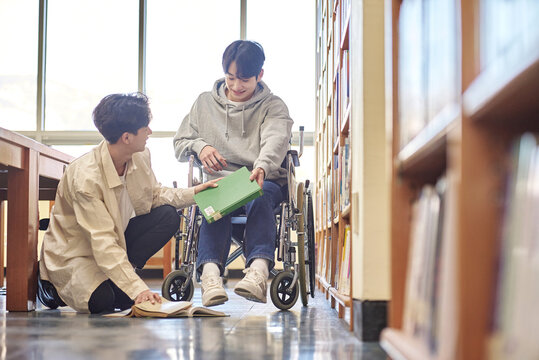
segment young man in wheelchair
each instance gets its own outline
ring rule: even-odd
[[[251,180],[257,181],[264,191],[264,195],[246,205],[246,221],[244,251],[246,262],[245,276],[235,287],[234,292],[249,300],[266,303],[268,274],[274,264],[276,229],[274,210],[283,199],[282,187],[287,185],[286,170],[280,167],[287,151],[293,122],[283,101],[272,93],[262,79],[265,56],[262,46],[256,42],[239,40],[230,44],[223,53],[222,64],[225,77],[216,81],[211,91],[202,93],[195,102],[190,112],[184,119],[174,138],[175,156],[181,161],[187,161],[189,152],[196,153],[203,166],[206,177],[212,179],[223,176],[244,166],[251,170]],[[230,215],[209,225],[203,218],[199,236],[197,270],[202,273],[202,300],[204,307],[221,304],[228,300],[222,281],[224,266],[230,249],[232,225]]]

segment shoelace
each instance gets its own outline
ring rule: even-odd
[[[249,268],[242,271],[247,275],[244,278],[244,280],[251,282],[256,285],[258,286],[265,281],[264,276],[254,269]]]
[[[219,277],[211,276],[212,277],[205,278],[203,281],[203,282],[206,286],[204,287],[211,287],[220,286],[219,282],[220,278]]]

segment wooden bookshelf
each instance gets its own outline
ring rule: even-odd
[[[493,332],[496,325],[496,304],[500,283],[499,265],[502,254],[500,240],[502,236],[507,195],[508,164],[512,144],[526,132],[539,133],[539,29],[528,20],[539,13],[539,5],[518,6],[514,2],[503,8],[494,0],[473,0],[426,2],[406,0],[386,0],[386,19],[391,25],[389,35],[391,53],[386,63],[392,65],[388,91],[393,95],[392,115],[393,155],[391,202],[391,283],[392,297],[389,311],[390,325],[382,333],[381,344],[390,357],[397,359],[484,359],[511,358],[492,345],[500,335]],[[414,225],[411,221],[414,201],[425,184],[434,184],[442,176],[448,176],[453,198],[450,208],[454,217],[444,213],[443,226],[445,231],[443,260],[446,277],[437,280],[439,288],[436,305],[436,325],[446,336],[434,345],[410,330],[406,323],[408,271],[414,259],[409,257]],[[440,43],[426,41],[420,45],[423,58],[420,73],[414,74],[414,60],[406,58],[410,49],[402,47],[407,37],[420,33],[419,39],[427,39],[433,34],[428,28],[435,22],[440,33],[444,24],[455,23],[456,27],[453,40],[456,44],[458,88],[457,96],[440,105],[436,94],[424,85],[419,104],[437,103],[439,111],[413,114],[411,105],[402,103],[405,82],[411,80],[402,73],[417,75],[417,83],[426,84],[430,81],[429,67],[434,58],[425,55]],[[403,143],[402,131],[408,132],[409,118],[425,125]],[[430,12],[434,6],[448,7],[454,11],[437,11],[435,16]],[[508,22],[505,28],[498,27],[499,17]],[[497,21],[489,29],[489,17],[496,17]],[[450,50],[443,56],[452,56]],[[451,90],[455,84],[447,84]]]
[[[316,72],[318,87],[316,93],[317,104],[316,127],[317,139],[316,143],[317,165],[316,187],[317,211],[316,240],[319,251],[317,259],[318,267],[316,276],[318,287],[330,302],[333,308],[337,308],[339,318],[350,319],[350,329],[353,330],[353,322],[350,275],[343,279],[343,266],[351,266],[350,262],[351,246],[346,250],[345,237],[347,226],[349,230],[351,213],[350,168],[345,169],[345,162],[349,165],[350,157],[349,141],[350,133],[350,86],[349,29],[351,1],[347,0],[317,0],[317,51]],[[347,308],[350,316],[346,316]]]

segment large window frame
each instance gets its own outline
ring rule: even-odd
[[[97,144],[102,140],[102,136],[96,131],[51,131],[45,130],[45,86],[47,35],[47,18],[48,0],[39,0],[39,7],[38,62],[37,87],[36,127],[36,131],[19,131],[21,134],[34,139],[47,145],[90,145]],[[139,0],[138,68],[138,91],[142,92],[146,92],[146,38],[147,16],[147,0]],[[240,3],[240,39],[246,39],[247,31],[247,0],[238,0]],[[175,131],[153,131],[152,138],[170,138],[175,135]],[[314,143],[314,132],[306,132],[304,135],[304,144],[311,147]],[[296,146],[299,142],[299,133],[294,131],[292,142]]]

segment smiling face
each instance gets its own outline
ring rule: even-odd
[[[144,151],[148,137],[153,133],[149,126],[138,129],[137,134],[126,133],[128,138],[127,142],[131,149],[133,153],[137,152]]]
[[[232,101],[239,102],[243,102],[249,100],[253,95],[256,89],[258,83],[261,79],[263,74],[263,70],[261,70],[259,75],[251,77],[247,79],[242,79],[237,76],[237,70],[236,63],[234,60],[230,65],[226,74],[225,75],[225,80],[227,89],[226,94],[228,99]]]

